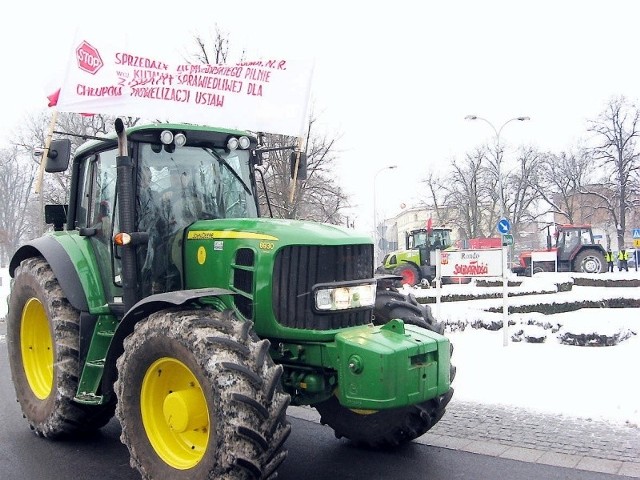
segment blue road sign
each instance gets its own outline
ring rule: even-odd
[[[509,220],[505,218],[501,218],[498,222],[497,227],[498,232],[503,235],[509,234],[511,226]]]
[[[635,239],[640,239],[640,228],[634,228],[632,232],[632,238]]]

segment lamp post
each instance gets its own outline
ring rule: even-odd
[[[503,123],[498,130],[488,119],[474,115],[467,115],[464,120],[480,120],[486,123],[490,126],[494,133],[495,146],[496,156],[495,155],[497,173],[498,187],[500,191],[500,212],[501,218],[507,218],[508,214],[505,198],[505,193],[502,178],[502,153],[500,145],[500,136],[502,131],[507,124],[516,121],[526,121],[531,119],[527,116],[521,116],[512,118]],[[503,345],[507,346],[509,341],[508,334],[508,289],[507,266],[507,249],[503,236],[502,247],[502,259],[503,267],[502,271],[503,283]]]
[[[373,186],[373,211],[374,247],[374,266],[377,266],[378,254],[378,244],[377,221],[377,209],[376,205],[377,201],[376,190],[376,185],[377,177],[383,170],[393,169],[397,168],[397,165],[389,165],[379,169],[374,175]]]

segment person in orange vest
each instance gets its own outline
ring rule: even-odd
[[[619,272],[623,270],[628,271],[628,263],[629,255],[625,248],[623,247],[618,254],[618,258],[619,264],[618,263]]]
[[[610,247],[609,247],[606,252],[605,257],[605,261],[607,262],[608,266],[607,272],[613,272],[614,270],[614,255],[612,252]]]

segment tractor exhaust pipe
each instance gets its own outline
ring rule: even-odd
[[[116,118],[115,125],[118,141],[118,155],[116,159],[117,171],[117,180],[116,189],[120,226],[120,232],[131,234],[134,232],[135,216],[135,199],[133,171],[132,161],[128,155],[128,146],[125,128],[122,119]],[[137,288],[138,278],[136,264],[136,246],[134,242],[121,246],[122,278],[123,301],[126,312],[137,302]]]

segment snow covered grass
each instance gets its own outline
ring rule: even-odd
[[[536,312],[509,314],[509,342],[504,346],[502,300],[497,298],[431,304],[434,316],[447,324],[447,335],[455,347],[452,362],[457,366],[457,375],[453,383],[455,390],[454,399],[499,405],[515,406],[548,413],[556,413],[621,423],[640,429],[640,308],[587,308],[551,315]],[[533,295],[509,297],[507,303],[510,307],[541,303],[572,303],[586,300],[605,303],[608,299],[640,299],[640,287],[573,287],[569,292],[557,292],[555,284],[567,281],[568,274],[539,274],[532,278],[524,278],[521,287],[509,287],[509,292],[529,292]],[[444,286],[441,294],[484,292],[488,290],[502,293],[502,287],[480,287],[470,284]],[[582,336],[586,339],[599,337],[616,338],[614,346],[588,346],[598,343],[586,341],[586,346],[573,346],[567,339]],[[622,279],[640,279],[640,271],[601,274],[591,278],[617,280]],[[405,293],[414,293],[416,297],[435,296],[435,289],[405,288]],[[521,330],[520,341],[513,341],[513,336]],[[557,293],[535,294],[552,290]],[[525,341],[526,336],[538,341]],[[488,313],[488,308],[499,309]]]

